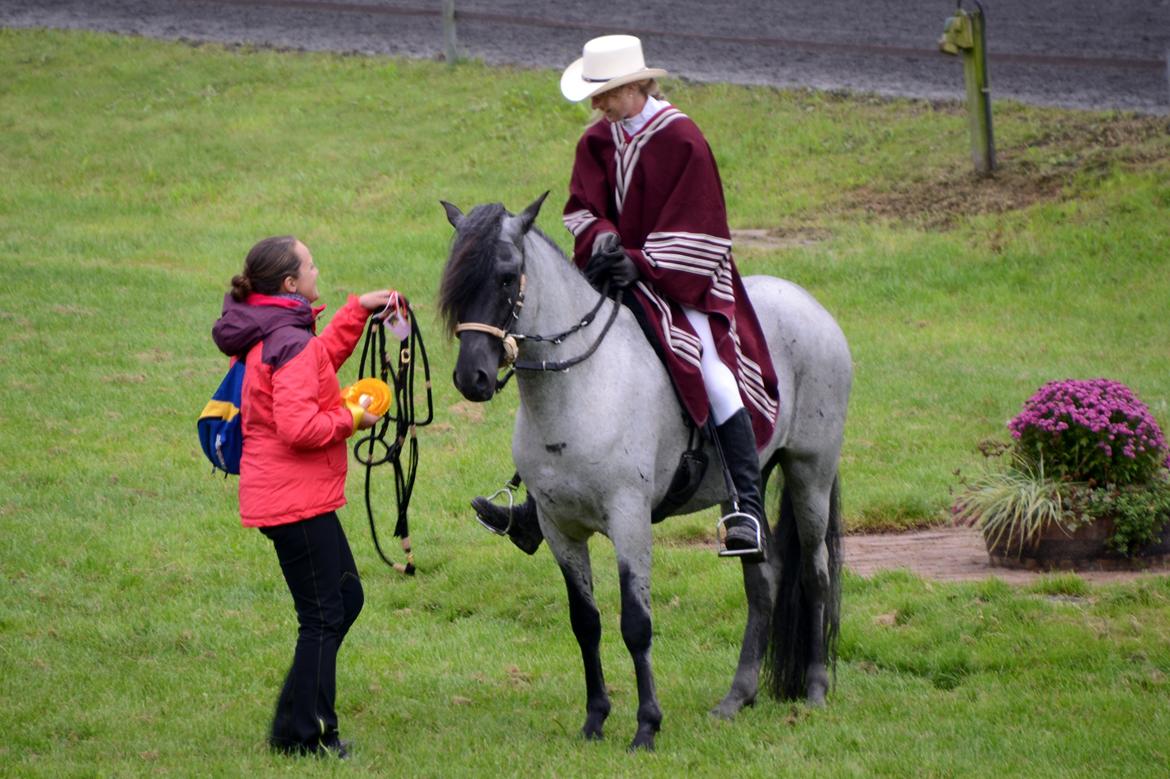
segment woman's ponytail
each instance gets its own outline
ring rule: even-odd
[[[247,255],[242,273],[232,277],[230,293],[235,301],[242,302],[253,292],[268,295],[275,295],[280,292],[284,279],[288,277],[297,277],[300,265],[300,259],[296,253],[297,239],[290,235],[265,238],[257,243]]]
[[[253,290],[250,282],[246,275],[239,274],[232,277],[231,282],[231,289],[230,293],[236,302],[243,302]]]

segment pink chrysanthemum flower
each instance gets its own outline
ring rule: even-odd
[[[1074,480],[1121,485],[1145,481],[1161,468],[1170,467],[1170,457],[1164,435],[1145,404],[1124,384],[1106,379],[1053,381],[1046,384],[1027,400],[1021,413],[1007,424],[1021,452],[1034,462],[1042,459],[1049,472]]]

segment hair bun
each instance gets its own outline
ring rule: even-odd
[[[234,299],[239,302],[243,302],[252,291],[252,286],[250,281],[246,275],[238,274],[231,279],[231,293]]]

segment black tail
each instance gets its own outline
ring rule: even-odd
[[[779,568],[780,579],[774,603],[766,662],[764,667],[765,685],[774,697],[784,700],[800,699],[806,696],[806,674],[814,631],[819,631],[825,646],[827,663],[835,680],[841,592],[841,537],[842,525],[838,479],[835,478],[831,489],[829,513],[825,542],[828,550],[829,588],[822,625],[814,625],[811,610],[806,602],[803,584],[803,563],[800,544],[789,491],[786,485],[781,491],[779,520],[776,527],[774,550]]]

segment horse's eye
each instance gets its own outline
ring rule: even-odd
[[[502,287],[506,288],[512,286],[514,283],[516,278],[514,274],[503,274],[500,281]]]

